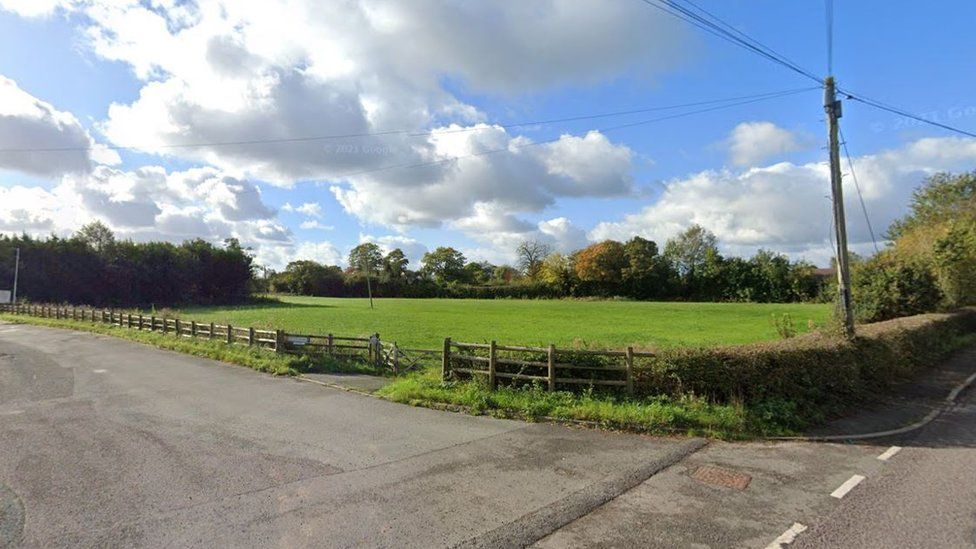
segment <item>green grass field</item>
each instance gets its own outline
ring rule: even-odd
[[[821,326],[829,317],[830,305],[816,304],[686,303],[606,301],[534,300],[376,299],[373,311],[365,299],[281,297],[281,301],[234,307],[186,308],[177,313],[183,318],[245,326],[281,328],[293,332],[345,335],[366,335],[377,331],[385,342],[396,341],[401,347],[440,348],[445,337],[464,342],[485,342],[493,339],[503,344],[545,345],[551,342],[560,347],[580,342],[593,347],[621,348],[630,345],[641,348],[735,344],[779,338],[772,321],[772,315],[790,314],[799,332],[806,332],[809,320]]]

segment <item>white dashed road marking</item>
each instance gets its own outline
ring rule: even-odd
[[[794,523],[791,527],[778,537],[765,548],[768,549],[782,549],[783,546],[793,543],[798,535],[807,529],[807,526],[800,523]]]
[[[95,369],[94,368],[93,373],[100,374],[102,374],[107,372],[107,370],[103,369]]]
[[[885,461],[889,460],[892,457],[899,452],[902,448],[898,446],[892,446],[883,453],[877,457],[878,460]]]
[[[833,492],[832,491],[831,496],[838,499],[842,498],[867,477],[860,475],[854,475],[845,482]]]

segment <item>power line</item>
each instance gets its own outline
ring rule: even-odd
[[[504,148],[494,149],[432,161],[418,163],[394,165],[344,173],[330,178],[331,179],[339,179],[399,169],[407,169],[428,167],[450,163],[459,160],[513,151],[525,148],[558,142],[563,136],[536,142],[512,145]],[[622,129],[690,116],[737,106],[754,103],[789,96],[818,89],[818,87],[809,87],[799,89],[780,92],[746,100],[656,118],[595,129],[602,133],[606,133]]]
[[[849,151],[847,141],[842,129],[838,126],[839,131],[844,152],[847,159],[853,181],[859,200],[863,215],[873,243],[876,254],[880,251],[878,245],[865,203],[856,174],[853,162],[852,157]]]
[[[771,61],[787,68],[820,84],[824,83],[823,79],[807,70],[775,50],[723,20],[714,14],[696,4],[690,0],[639,0],[648,5],[691,24],[696,27],[724,40],[757,54]],[[691,7],[687,7],[681,4],[682,1]]]
[[[647,107],[587,115],[581,115],[559,118],[503,124],[493,124],[489,126],[460,128],[445,130],[435,130],[420,132],[413,130],[388,130],[372,132],[279,138],[275,138],[229,141],[201,142],[181,144],[131,145],[104,145],[100,147],[111,150],[129,150],[138,151],[156,149],[173,149],[289,143],[386,136],[391,135],[405,135],[409,137],[419,137],[444,134],[480,131],[497,127],[507,129],[512,128],[597,119],[700,106],[735,102],[741,100],[779,97],[785,93],[795,93],[815,89],[810,87],[719,99],[707,100],[662,106]],[[61,152],[87,151],[93,147],[48,147],[46,148],[14,148],[0,149],[0,153]]]
[[[961,134],[970,137],[976,138],[976,133],[965,130],[922,117],[886,103],[855,94],[847,90],[841,89],[840,92],[845,95],[848,99],[862,103],[875,108],[889,112],[937,127]]]

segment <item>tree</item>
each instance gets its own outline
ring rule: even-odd
[[[75,235],[76,238],[87,245],[97,253],[104,253],[115,244],[115,237],[113,232],[105,225],[100,221],[96,220],[85,225],[78,230]]]
[[[715,288],[710,288],[709,284],[715,280],[719,270],[722,257],[718,252],[716,235],[698,225],[694,224],[682,233],[667,241],[663,255],[680,277],[684,288],[684,297],[702,297],[707,294],[715,295]]]
[[[636,235],[624,244],[624,254],[626,258],[627,264],[622,273],[623,281],[629,295],[636,298],[645,299],[656,297],[664,297],[670,289],[670,269],[668,264],[658,253],[658,248],[656,243]]]
[[[682,277],[693,275],[695,271],[702,268],[706,262],[710,251],[717,251],[717,239],[715,235],[699,225],[695,224],[666,242],[664,256]]]
[[[516,249],[517,261],[517,265],[522,272],[534,281],[537,277],[543,261],[552,251],[551,246],[543,242],[536,240],[525,240],[520,243]]]
[[[480,262],[471,262],[465,265],[466,276],[465,281],[472,284],[482,285],[486,284],[491,280],[495,270],[495,266],[485,260]]]
[[[442,283],[459,282],[463,281],[466,273],[464,269],[466,262],[464,255],[452,247],[439,247],[434,250],[425,254],[422,259],[422,271],[426,276],[434,278],[438,282]]]
[[[378,271],[382,263],[383,259],[379,246],[371,242],[367,242],[358,245],[351,250],[349,254],[348,261],[349,268],[357,272],[374,273]]]
[[[561,295],[570,295],[578,282],[574,268],[573,262],[571,258],[558,253],[553,253],[545,258],[539,272],[539,279],[548,284],[558,289]]]
[[[623,272],[628,264],[623,244],[613,240],[607,240],[591,245],[575,253],[574,263],[575,273],[581,281],[589,283],[599,294],[610,294],[619,292],[623,276]]]
[[[517,281],[520,275],[517,269],[509,265],[500,265],[495,268],[492,274],[492,282],[496,284],[509,284]]]
[[[385,278],[388,280],[398,281],[404,278],[406,274],[409,261],[405,256],[404,252],[399,248],[395,248],[388,253],[382,260],[382,267]]]

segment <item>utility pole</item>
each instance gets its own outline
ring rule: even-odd
[[[15,249],[15,264],[13,284],[12,293],[12,300],[13,304],[17,304],[17,289],[18,285],[19,263],[20,250],[19,247]]]
[[[827,115],[829,143],[830,177],[831,182],[834,224],[836,239],[836,256],[839,298],[842,311],[844,332],[847,337],[854,337],[854,324],[850,285],[849,261],[843,194],[838,135],[839,131],[838,120],[842,115],[841,103],[836,97],[835,81],[831,75],[825,79],[824,98],[824,108]]]
[[[364,258],[363,262],[364,264],[364,268],[366,276],[368,293],[370,308],[373,311],[373,300],[372,296],[370,276],[369,269],[368,258]]]

